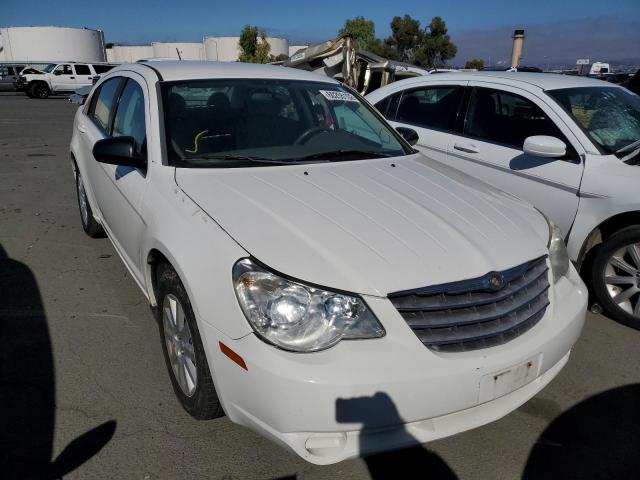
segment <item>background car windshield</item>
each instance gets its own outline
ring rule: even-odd
[[[321,157],[330,152],[351,151],[344,159],[351,160],[384,156],[397,156],[411,153],[400,142],[394,132],[373,113],[371,109],[338,84],[285,80],[225,79],[217,80],[172,82],[163,84],[164,111],[168,150],[171,163],[182,162],[197,166],[246,166],[231,164],[239,159],[230,157],[249,157],[253,160],[280,162],[313,161],[309,157]]]
[[[556,99],[600,148],[605,154],[611,154],[640,140],[640,96],[636,95],[621,88],[599,87],[584,87],[554,90],[547,92]]]

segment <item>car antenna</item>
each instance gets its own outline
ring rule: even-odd
[[[181,60],[181,55],[179,50],[177,46],[176,49],[176,51],[179,59],[181,62],[182,58]]]

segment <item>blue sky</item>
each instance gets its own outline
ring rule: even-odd
[[[375,21],[377,35],[383,37],[389,35],[389,22],[393,16],[408,14],[426,24],[435,14],[442,17],[464,55],[470,55],[478,49],[477,41],[485,42],[489,52],[493,51],[493,41],[503,42],[505,33],[517,28],[540,32],[549,37],[539,48],[558,58],[574,52],[562,53],[568,45],[558,45],[549,33],[574,29],[574,38],[565,38],[564,43],[584,42],[584,46],[574,45],[576,51],[598,47],[599,35],[607,35],[607,42],[636,41],[629,51],[640,57],[640,38],[632,33],[640,30],[640,0],[490,0],[486,1],[460,0],[455,1],[407,0],[402,2],[371,0],[327,0],[320,2],[269,0],[256,1],[242,0],[213,1],[115,0],[96,2],[89,0],[64,0],[60,2],[37,0],[1,0],[0,19],[2,26],[43,25],[59,25],[102,29],[108,42],[136,44],[157,41],[200,41],[204,35],[236,35],[245,24],[252,24],[265,28],[270,35],[284,36],[295,42],[313,42],[333,37],[347,18],[362,15]],[[480,50],[477,54],[487,55]]]

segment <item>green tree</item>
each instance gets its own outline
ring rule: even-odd
[[[419,20],[414,19],[408,15],[403,15],[405,17],[395,16],[390,23],[391,35],[384,42],[388,51],[389,47],[397,52],[397,56],[400,60],[414,64],[416,52],[420,47],[424,40],[424,31],[421,29]]]
[[[480,59],[475,59],[474,57],[474,59],[467,61],[464,66],[465,69],[475,69],[479,70],[483,68],[484,68],[484,61]]]
[[[350,35],[356,41],[358,48],[369,50],[376,39],[375,36],[375,25],[373,21],[366,19],[362,16],[358,16],[354,18],[346,20],[344,25],[338,33],[339,37]]]
[[[371,51],[379,55],[390,59],[403,61],[427,68],[441,67],[457,53],[457,48],[450,39],[444,20],[439,16],[434,17],[426,28],[422,28],[419,20],[415,19],[408,15],[403,17],[397,16],[393,18],[390,25],[392,35],[383,40],[376,39],[372,44]]]
[[[425,30],[422,43],[417,50],[413,62],[420,66],[431,68],[437,68],[445,66],[447,61],[455,57],[457,52],[457,48],[451,40],[447,30],[445,21],[439,16],[434,16]]]
[[[271,48],[269,44],[266,40],[266,36],[264,32],[261,32],[260,39],[258,43],[256,48],[256,52],[252,63],[258,63],[263,64],[268,63],[274,60],[274,56],[270,54]]]
[[[259,30],[257,26],[247,26],[243,28],[240,35],[239,44],[240,50],[239,61],[247,63],[267,63],[276,61],[276,57],[271,54],[271,48],[266,38],[266,34],[263,30]]]
[[[255,63],[253,60],[256,54],[258,43],[258,27],[246,25],[240,33],[239,44],[241,52],[239,56],[239,61],[249,63]]]

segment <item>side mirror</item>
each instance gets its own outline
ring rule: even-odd
[[[561,140],[553,136],[537,135],[535,136],[531,136],[526,138],[523,145],[523,151],[527,154],[534,156],[546,158],[559,158],[566,155],[566,144]]]
[[[62,71],[58,70],[56,70],[52,73],[57,76],[58,76],[62,74]]]
[[[135,152],[135,141],[133,137],[127,136],[113,137],[103,139],[96,142],[92,151],[94,157],[98,162],[108,164],[120,166],[126,166],[144,170],[146,167],[146,159]]]
[[[414,145],[418,142],[419,138],[419,137],[418,133],[414,130],[410,128],[402,127],[397,127],[396,129],[400,134],[409,144],[413,146]]]

